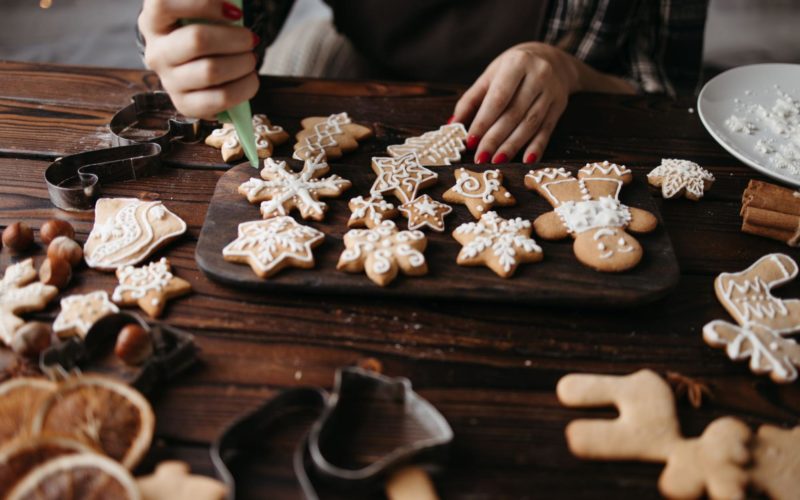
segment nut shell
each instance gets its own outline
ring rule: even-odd
[[[30,248],[34,241],[33,230],[26,224],[22,222],[15,222],[5,228],[2,234],[2,244],[17,254]]]
[[[42,283],[46,285],[51,285],[61,289],[65,288],[69,283],[72,277],[72,267],[68,261],[61,259],[48,257],[43,263],[39,270],[39,278]]]
[[[118,334],[114,352],[126,364],[135,366],[143,363],[153,354],[153,343],[149,333],[139,325],[135,324],[130,324],[123,327]]]
[[[52,330],[49,324],[41,322],[35,321],[26,323],[17,329],[12,340],[11,347],[14,352],[19,355],[32,358],[37,356],[51,345],[51,340]]]
[[[49,245],[54,239],[60,236],[64,236],[71,239],[74,239],[75,233],[73,226],[69,222],[59,219],[51,219],[43,224],[40,229],[40,239],[45,245]]]
[[[74,267],[78,265],[83,258],[83,251],[80,245],[72,239],[65,236],[58,236],[50,242],[47,252],[48,259],[49,258],[64,260],[70,263],[70,265]]]

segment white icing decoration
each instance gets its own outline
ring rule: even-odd
[[[437,231],[444,231],[444,217],[452,212],[452,208],[448,205],[435,200],[426,194],[416,198],[400,207],[400,211],[408,218],[408,226],[411,231],[426,226]]]
[[[169,262],[163,256],[158,262],[154,262],[141,267],[126,266],[118,270],[118,279],[120,284],[116,287],[112,295],[113,302],[119,302],[125,299],[141,299],[151,292],[160,293],[164,291],[174,277],[170,270]],[[158,299],[154,299],[154,305],[158,303]]]
[[[343,133],[341,126],[353,123],[346,112],[336,114],[332,114],[324,121],[319,123],[314,126],[314,133],[304,138],[301,147],[296,150],[292,156],[296,159],[303,159],[307,157],[315,157],[324,152],[325,148],[332,148],[339,145],[335,137]]]
[[[495,200],[495,193],[501,189],[500,170],[488,170],[481,173],[482,183],[476,178],[471,176],[463,169],[457,170],[456,183],[451,189],[456,193],[466,198],[478,199],[487,204],[492,204]],[[477,208],[481,212],[484,208],[478,205]]]
[[[597,162],[589,164],[588,163],[580,169],[579,173],[590,175],[594,174],[599,171],[603,175],[607,175],[611,173],[620,176],[631,174],[631,172],[627,167],[608,162],[607,160],[602,162]]]
[[[396,259],[405,258],[411,267],[420,267],[426,264],[424,253],[414,247],[416,243],[425,241],[425,235],[420,231],[399,231],[392,220],[384,220],[380,225],[372,229],[352,229],[345,235],[346,247],[340,257],[340,262],[345,264],[360,261],[364,261],[365,268],[369,266],[372,272],[380,275],[389,273]],[[367,257],[371,255],[371,260]]]
[[[661,165],[657,167],[647,174],[648,179],[652,179],[661,178],[662,196],[667,199],[672,198],[681,193],[684,189],[698,199],[703,196],[706,182],[712,182],[716,179],[710,172],[691,161],[676,159],[662,159]]]
[[[405,204],[415,198],[420,185],[425,184],[437,178],[439,175],[421,165],[416,154],[412,152],[403,156],[397,157],[373,157],[372,161],[378,177],[371,188],[371,195],[382,194],[390,191]]]
[[[351,208],[351,215],[349,221],[351,224],[355,221],[363,219],[367,220],[374,226],[380,224],[384,219],[385,214],[391,212],[395,208],[393,204],[387,201],[381,195],[374,195],[367,198],[360,196],[351,199],[349,205]]]
[[[427,132],[420,136],[406,139],[402,145],[392,145],[387,148],[387,152],[394,157],[399,157],[412,152],[416,153],[421,164],[429,166],[450,165],[461,160],[461,152],[465,150],[464,141],[467,137],[467,132],[462,123],[455,123],[441,126],[438,130]]]
[[[524,235],[532,228],[530,222],[519,217],[507,220],[499,216],[493,210],[481,216],[480,221],[464,223],[456,228],[455,234],[468,234],[475,237],[463,246],[459,256],[472,259],[487,251],[496,257],[505,272],[510,272],[512,268],[518,266],[518,252],[533,253],[542,253],[541,249],[532,238]]]
[[[563,203],[554,209],[570,233],[577,234],[596,228],[611,227],[625,227],[631,220],[630,209],[611,196],[607,196],[596,200],[568,201]]]

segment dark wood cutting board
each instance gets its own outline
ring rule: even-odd
[[[255,275],[249,266],[227,262],[222,257],[222,248],[236,238],[238,223],[260,219],[259,204],[251,204],[237,192],[238,185],[259,174],[247,164],[241,164],[227,171],[218,182],[197,244],[196,259],[200,268],[211,279],[230,286],[273,293],[283,291],[298,293],[341,294],[533,303],[558,303],[568,305],[628,306],[651,301],[663,296],[678,283],[679,269],[669,237],[662,226],[648,235],[636,235],[644,249],[644,258],[637,267],[624,273],[612,274],[601,273],[581,265],[573,254],[571,238],[556,242],[547,242],[533,236],[544,251],[544,260],[539,263],[521,265],[512,278],[502,279],[486,267],[463,267],[455,263],[461,245],[451,237],[452,230],[462,223],[474,220],[464,205],[453,205],[453,211],[446,219],[445,233],[428,232],[428,246],[425,253],[429,269],[428,275],[414,278],[401,275],[387,287],[379,287],[362,274],[352,274],[336,270],[350,213],[347,205],[350,198],[360,195],[367,196],[376,176],[369,165],[348,164],[346,156],[341,163],[331,163],[331,171],[351,181],[354,185],[338,199],[326,199],[329,209],[323,222],[302,221],[297,212],[291,213],[296,219],[325,233],[325,242],[314,250],[316,267],[309,270],[288,268],[268,279],[262,279]],[[552,208],[544,199],[524,187],[524,176],[530,169],[522,164],[503,165],[504,184],[517,199],[517,206],[496,209],[505,218],[520,216],[531,220]],[[646,185],[642,180],[636,179],[622,190],[621,200],[630,206],[646,209],[660,217]],[[454,183],[454,170],[462,166],[478,172],[491,167],[458,164],[454,166],[430,168],[439,174],[438,184],[424,191],[439,201],[443,192]],[[401,230],[407,228],[406,218],[398,216],[395,220]],[[297,171],[303,166],[300,161],[289,160]],[[389,195],[388,200],[397,205],[397,200]],[[568,169],[577,172],[578,164]]]

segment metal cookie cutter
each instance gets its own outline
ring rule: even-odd
[[[174,107],[168,95],[163,92],[148,92],[134,95],[131,103],[116,113],[109,124],[112,135],[112,143],[115,147],[79,153],[58,158],[45,170],[45,178],[51,200],[56,207],[68,211],[91,210],[95,199],[99,194],[101,184],[141,178],[158,173],[161,168],[161,154],[168,152],[174,140],[191,141],[199,139],[200,121],[182,117]]]
[[[139,315],[121,312],[106,316],[94,323],[83,340],[77,336],[49,348],[41,354],[39,362],[41,370],[46,374],[62,375],[73,371],[90,368],[94,371],[108,372],[122,379],[143,393],[149,393],[187,369],[195,363],[197,351],[193,335],[165,324],[148,325]],[[153,353],[141,366],[128,366],[114,355],[113,351],[118,332],[129,323],[140,326],[149,333],[153,343]]]
[[[342,491],[364,491],[381,487],[393,471],[410,464],[422,464],[435,467],[444,461],[447,449],[453,438],[453,432],[447,421],[435,407],[414,392],[408,379],[387,377],[358,367],[348,367],[337,370],[333,392],[329,394],[317,388],[298,388],[284,391],[253,412],[232,424],[211,447],[211,458],[219,476],[229,487],[229,499],[235,499],[236,483],[229,465],[254,437],[271,427],[282,417],[300,412],[313,412],[319,415],[304,438],[297,445],[293,458],[294,471],[301,490],[307,499],[318,499],[317,486],[323,486]],[[378,449],[352,450],[353,442],[359,442],[359,432],[370,425],[381,429]],[[384,427],[390,421],[398,422],[396,427]]]

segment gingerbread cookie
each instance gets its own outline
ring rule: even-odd
[[[416,153],[421,164],[427,166],[442,166],[461,161],[461,153],[466,149],[465,144],[467,132],[463,124],[458,123],[441,126],[438,130],[427,132],[420,136],[406,139],[402,145],[392,145],[387,148],[387,152],[394,157],[399,157],[412,152]]]
[[[132,198],[102,198],[97,201],[95,209],[95,222],[84,246],[84,259],[89,267],[105,271],[113,271],[125,265],[135,265],[143,261],[157,250],[186,232],[188,226],[182,219],[170,211],[159,201],[144,201]]]
[[[627,206],[618,201],[621,188],[632,181],[632,173],[628,168],[607,162],[588,164],[579,170],[577,179],[563,168],[547,168],[529,172],[524,179],[527,188],[538,191],[555,209],[538,217],[533,223],[538,236],[548,240],[559,240],[571,235],[574,239],[574,253],[580,262],[596,270],[606,272],[619,272],[632,268],[640,262],[643,251],[638,241],[626,231],[645,233],[654,230],[658,220],[648,211]]]
[[[378,176],[371,189],[371,195],[382,194],[389,192],[399,199],[404,204],[416,198],[418,191],[436,183],[438,175],[420,164],[416,154],[414,152],[396,158],[390,157],[372,157],[372,164],[373,171]]]
[[[289,135],[280,126],[273,126],[265,114],[254,114],[252,120],[258,158],[267,158],[272,156],[274,146],[281,145],[289,139]],[[231,124],[225,123],[221,128],[213,130],[205,140],[205,144],[221,150],[223,161],[228,162],[235,161],[244,157],[244,150],[239,140],[235,127]]]
[[[265,166],[260,175],[262,179],[254,178],[240,185],[238,191],[252,203],[261,202],[260,210],[264,218],[286,215],[293,209],[298,209],[303,218],[321,221],[329,207],[319,199],[325,197],[337,197],[353,184],[337,175],[324,176],[330,169],[322,154],[314,159],[306,159],[301,172],[294,172],[284,161],[276,162],[271,158],[265,159]]]
[[[750,369],[756,374],[768,374],[775,383],[787,383],[796,380],[800,363],[800,346],[789,336],[800,331],[800,299],[781,299],[772,295],[771,289],[797,278],[798,266],[788,255],[775,253],[764,256],[748,268],[738,273],[722,273],[715,279],[715,291],[718,299],[739,325],[720,320],[711,321],[703,327],[703,339],[713,347],[724,347],[728,356],[733,360],[750,359]]]
[[[142,500],[224,500],[227,495],[227,489],[224,484],[210,477],[190,474],[190,469],[187,463],[179,461],[166,461],[158,464],[153,474],[137,478],[136,482],[142,496]]]
[[[346,112],[334,114],[327,117],[310,117],[301,121],[302,130],[296,135],[297,142],[294,146],[294,158],[301,160],[316,158],[323,152],[326,159],[336,159],[341,157],[344,153],[352,151],[358,147],[358,143],[372,135],[372,130],[368,127],[353,123]]]
[[[379,193],[366,198],[359,196],[351,199],[348,205],[351,211],[351,215],[348,221],[348,228],[362,227],[373,228],[379,225],[383,220],[392,218],[397,215],[398,211],[393,204],[386,201]]]
[[[61,310],[53,324],[53,331],[61,338],[68,338],[76,335],[84,338],[94,323],[105,316],[119,312],[118,307],[109,300],[108,294],[104,291],[95,291],[90,293],[81,295],[71,295],[61,300],[60,304]]]
[[[281,216],[261,221],[251,221],[238,224],[238,237],[222,250],[225,261],[248,264],[259,277],[268,278],[286,267],[312,268],[314,264],[313,248],[322,243],[325,234],[313,228],[298,223],[290,216]]]
[[[664,496],[672,498],[700,498],[705,494],[714,499],[744,498],[748,476],[744,468],[751,457],[747,447],[752,433],[745,424],[731,417],[719,418],[711,422],[699,438],[685,438],[681,433],[675,409],[674,397],[668,384],[651,370],[641,370],[628,376],[618,376],[583,374],[571,374],[562,378],[557,384],[557,397],[564,406],[580,408],[615,406],[621,415],[613,419],[583,419],[570,422],[565,432],[570,452],[581,458],[600,460],[639,460],[666,464],[659,480],[659,489]]]
[[[769,425],[762,425],[758,430],[753,447],[753,467],[751,471],[751,478],[754,485],[760,490],[767,493],[773,500],[797,500],[799,491],[798,486],[798,478],[800,478],[800,426],[789,429],[783,429]]]
[[[59,290],[53,286],[43,284],[39,282],[33,283],[37,276],[37,272],[33,265],[33,259],[27,259],[21,262],[8,266],[0,283],[0,341],[7,346],[11,346],[15,332],[25,323],[17,314],[38,311],[44,309],[51,300],[55,298]]]
[[[426,227],[438,232],[444,231],[445,225],[444,218],[453,211],[451,206],[437,201],[426,194],[414,199],[400,206],[399,211],[408,218],[408,230],[414,230]]]
[[[465,266],[485,265],[503,279],[512,276],[520,263],[541,261],[543,257],[543,251],[530,236],[533,229],[529,221],[519,218],[508,220],[498,216],[496,212],[490,211],[482,216],[479,221],[462,224],[453,232],[453,236],[463,247],[457,257],[457,264]]]
[[[116,304],[124,306],[137,305],[152,318],[160,317],[168,300],[189,293],[192,288],[189,282],[173,275],[169,261],[162,257],[159,261],[140,267],[127,266],[117,269],[116,273],[119,283],[112,295],[112,299]]]
[[[663,198],[668,199],[679,197],[683,195],[690,200],[697,201],[703,196],[704,192],[710,189],[715,179],[709,171],[690,161],[677,159],[663,159],[660,165],[647,174],[647,178],[650,185],[661,188]]]
[[[481,172],[475,172],[460,167],[455,173],[455,185],[443,194],[443,199],[448,202],[464,204],[477,220],[493,206],[512,206],[517,202],[512,194],[502,185],[504,175],[498,170],[488,170]]]
[[[422,231],[399,231],[393,221],[386,220],[374,229],[354,229],[347,232],[344,237],[345,249],[342,253],[337,265],[337,269],[353,273],[366,271],[367,276],[378,285],[384,286],[394,280],[400,269],[405,275],[418,276],[427,274],[427,264],[423,253],[427,245],[427,239]]]

